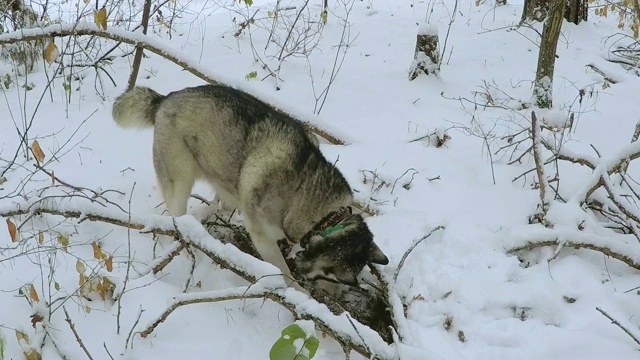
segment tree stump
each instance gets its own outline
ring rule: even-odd
[[[438,73],[440,66],[440,56],[438,48],[438,40],[437,27],[425,24],[420,27],[417,36],[414,57],[410,71],[409,79],[413,80],[423,73],[427,75]]]

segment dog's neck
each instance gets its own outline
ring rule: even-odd
[[[304,238],[310,236],[314,233],[320,231],[325,231],[337,225],[352,214],[352,210],[351,206],[341,206],[333,210],[322,213],[320,220],[305,217],[303,212],[290,213],[285,219],[284,226],[284,230],[287,237],[291,242],[298,243]]]

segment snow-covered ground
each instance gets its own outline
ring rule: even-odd
[[[327,21],[310,56],[290,56],[280,63],[277,45],[268,42],[268,13],[276,1],[255,1],[249,8],[231,1],[224,7],[208,2],[186,2],[170,40],[165,26],[154,26],[156,41],[222,81],[242,89],[346,141],[348,145],[320,145],[327,158],[337,164],[355,190],[357,199],[380,214],[367,219],[376,241],[391,261],[383,270],[391,276],[411,243],[439,225],[447,227],[422,242],[409,256],[393,287],[407,307],[406,358],[481,359],[637,359],[640,346],[596,309],[602,309],[639,337],[640,331],[639,272],[599,252],[583,249],[543,247],[516,254],[507,251],[540,239],[580,240],[609,246],[640,262],[640,245],[632,235],[622,236],[604,228],[592,213],[582,211],[573,196],[585,193],[593,177],[591,169],[576,165],[560,164],[560,194],[569,203],[553,202],[546,215],[554,230],[528,222],[540,203],[535,173],[512,180],[535,166],[531,155],[510,166],[509,152],[495,152],[507,142],[500,139],[530,125],[530,110],[521,110],[521,103],[530,103],[540,38],[534,29],[518,26],[523,1],[510,1],[502,7],[461,0],[454,12],[454,1],[330,1]],[[184,252],[159,275],[132,276],[119,303],[73,296],[79,286],[79,264],[106,275],[105,263],[94,259],[94,241],[113,258],[113,270],[107,274],[120,286],[126,275],[141,272],[173,242],[99,222],[69,220],[56,216],[8,217],[19,226],[22,242],[12,243],[8,230],[0,230],[0,332],[5,335],[5,359],[24,358],[15,330],[27,335],[31,344],[44,342],[43,359],[86,358],[65,319],[67,311],[82,342],[95,359],[264,359],[284,328],[295,320],[289,311],[272,302],[253,299],[190,305],[179,309],[144,340],[135,334],[161,313],[183,289],[191,268],[191,258]],[[34,119],[28,132],[29,144],[36,138],[46,157],[44,168],[66,183],[98,191],[138,219],[167,220],[151,216],[164,213],[151,162],[152,131],[126,131],[116,127],[111,117],[112,101],[125,90],[133,57],[117,57],[106,68],[116,85],[104,73],[83,69],[81,79],[57,80],[46,87],[56,65],[40,64],[38,72],[16,77],[10,62],[0,63],[0,76],[14,79],[3,88],[0,114],[0,172],[12,162],[25,121]],[[604,38],[620,31],[614,18],[594,16],[577,26],[565,22],[559,42],[553,90],[554,111],[536,110],[549,126],[560,124],[574,111],[576,117],[563,149],[606,166],[627,150],[640,112],[640,78],[606,60],[611,43]],[[52,178],[41,171],[33,175],[35,161],[18,154],[0,189],[0,213],[13,211],[47,195],[51,204],[73,189],[60,185],[43,193],[36,190],[50,186]],[[165,93],[205,82],[161,57],[145,51],[137,84]],[[418,30],[426,22],[437,27],[445,57],[439,75],[407,80]],[[221,290],[247,285],[243,280],[200,256],[187,292]],[[340,359],[345,356],[337,342],[319,334],[320,346],[315,359]],[[32,326],[30,315],[37,310],[49,314],[50,339],[39,340],[41,325]],[[101,207],[74,196],[63,207],[84,211]],[[320,22],[321,1],[310,1],[305,16]],[[193,198],[188,211],[198,218],[209,212],[206,206]],[[339,67],[319,115],[315,113],[337,61]],[[234,37],[244,16],[251,16],[261,7],[255,23]],[[594,65],[618,82],[610,85],[588,65]],[[214,194],[201,183],[193,191],[211,200]],[[32,284],[41,301],[30,304],[27,284]],[[76,10],[71,2],[60,6],[60,16]],[[274,73],[280,64],[278,81],[263,67],[263,61]],[[287,21],[293,23],[295,10],[284,10]],[[435,136],[449,136],[442,146],[436,146]],[[103,214],[123,214],[113,204]],[[292,0],[279,6],[302,6],[303,1]],[[281,42],[288,34],[281,28],[276,33]],[[630,166],[629,176],[640,175],[637,167]],[[346,32],[342,21],[350,7]],[[55,40],[61,49],[69,38]],[[99,40],[107,50],[114,42]],[[58,299],[47,310],[42,303]],[[113,55],[132,50],[124,46]],[[548,165],[550,179],[556,170]],[[516,156],[530,145],[523,144]]]

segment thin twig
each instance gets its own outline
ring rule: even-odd
[[[131,328],[128,334],[127,338],[125,342],[125,349],[129,348],[130,341],[132,338],[135,329],[140,320],[141,316],[144,311],[142,308],[140,308],[136,319]],[[133,350],[133,343],[131,343],[131,347]]]
[[[65,320],[68,324],[76,339],[76,340],[82,349],[90,360],[93,360],[93,358],[88,350],[85,346],[82,340],[77,332],[73,323],[67,311],[65,306],[62,306],[63,310],[65,314]]]
[[[628,335],[639,345],[640,345],[640,340],[629,330],[619,322],[608,314],[608,313],[596,306],[596,310],[611,321],[611,323],[617,326],[621,329]]]
[[[116,320],[117,324],[117,334],[120,334],[120,323],[122,296],[124,296],[129,279],[131,264],[131,228],[127,227],[127,247],[128,251],[127,256],[127,265],[125,277],[120,295],[117,300],[118,304],[117,311],[117,316]],[[131,189],[128,204],[128,223],[131,223],[131,206],[132,198],[136,184],[136,182],[134,182]]]
[[[399,273],[403,266],[405,261],[411,252],[422,242],[429,237],[436,231],[445,229],[445,226],[439,225],[432,229],[429,233],[422,237],[416,240],[414,240],[412,244],[403,255],[394,273],[393,278],[394,282],[396,282],[398,277]]]

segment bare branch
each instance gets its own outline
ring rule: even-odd
[[[562,236],[542,237],[541,239],[528,241],[526,244],[518,246],[508,249],[507,253],[515,253],[523,251],[530,251],[536,248],[548,246],[565,247],[579,249],[586,249],[596,251],[622,262],[635,269],[640,271],[640,261],[636,257],[625,254],[618,250],[613,250],[609,247],[585,239],[580,233],[576,233],[572,240],[564,239],[569,236]]]

